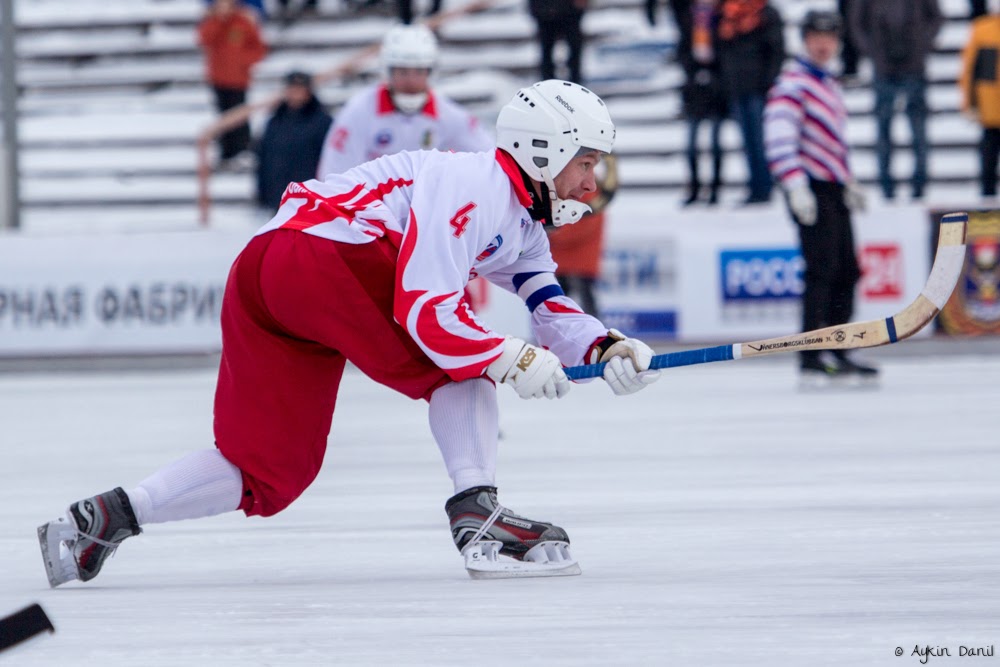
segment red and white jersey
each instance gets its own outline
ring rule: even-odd
[[[482,375],[487,365],[500,355],[505,337],[480,323],[463,297],[464,287],[477,275],[522,297],[531,312],[531,325],[538,343],[554,352],[566,366],[579,365],[593,342],[607,334],[607,328],[563,294],[554,276],[555,266],[543,226],[532,219],[526,207],[532,203],[515,162],[505,153],[445,153],[437,151],[410,151],[377,159],[340,174],[332,174],[325,180],[289,184],[276,215],[257,234],[288,228],[343,243],[360,244],[386,237],[398,251],[393,316],[433,361],[456,381]]]
[[[384,83],[364,90],[351,98],[338,113],[326,136],[317,170],[317,178],[321,180],[331,173],[340,173],[371,160],[403,151],[433,149],[468,152],[494,151],[496,143],[475,117],[451,100],[430,91],[426,104],[420,112],[412,114],[401,113],[393,105],[389,91]]]

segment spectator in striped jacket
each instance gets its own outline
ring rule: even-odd
[[[805,266],[805,290],[803,296],[803,331],[809,331],[849,321],[853,310],[854,288],[861,274],[854,249],[851,211],[865,208],[865,195],[853,178],[849,169],[846,136],[847,114],[841,89],[827,67],[836,56],[840,45],[841,20],[838,13],[814,10],[807,13],[802,25],[805,52],[782,73],[771,90],[765,109],[764,133],[767,158],[772,176],[785,192],[790,211],[798,229]],[[837,376],[873,380],[877,373],[875,369],[855,363],[841,351],[835,352],[832,366],[826,363],[817,351],[801,352],[800,366],[803,384],[819,384]]]

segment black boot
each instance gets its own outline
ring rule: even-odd
[[[540,542],[551,541],[569,542],[569,538],[563,529],[550,523],[525,518],[499,505],[495,487],[473,487],[457,494],[447,501],[445,507],[451,526],[452,535],[457,548],[461,551],[475,535],[480,534],[479,540],[493,540],[501,542],[500,553],[520,560],[531,548]],[[487,521],[489,526],[482,530]]]
[[[701,185],[698,170],[698,159],[696,154],[688,154],[688,162],[690,178],[688,188],[688,195],[681,205],[687,207],[698,201],[700,197],[700,191]]]
[[[696,182],[689,185],[687,197],[682,202],[682,206],[686,207],[690,206],[698,201],[700,197],[700,187]]]
[[[858,363],[849,358],[844,350],[838,350],[833,353],[836,364],[840,373],[847,375],[852,375],[862,380],[869,381],[874,381],[878,379],[879,374],[879,370],[872,366]]]
[[[719,190],[721,189],[722,181],[721,175],[722,163],[722,155],[717,155],[713,157],[713,179],[710,186],[710,192],[708,201],[709,205],[716,205],[718,201]]]

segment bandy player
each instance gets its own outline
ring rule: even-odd
[[[389,30],[383,39],[380,55],[386,78],[385,82],[366,88],[350,98],[337,115],[326,136],[317,170],[317,179],[322,180],[329,174],[342,172],[376,158],[408,150],[438,149],[443,150],[476,152],[493,150],[495,143],[476,118],[450,99],[433,91],[429,84],[429,78],[438,58],[437,38],[424,25],[399,25]]]
[[[445,504],[454,539],[472,576],[526,576],[580,573],[563,528],[515,514],[498,504],[495,482],[498,425],[497,384],[508,384],[521,398],[562,398],[571,389],[562,365],[608,362],[603,378],[617,396],[638,391],[660,376],[649,368],[653,350],[586,315],[558,286],[543,224],[573,224],[589,209],[578,200],[596,189],[594,167],[612,149],[616,131],[604,103],[592,92],[574,83],[549,79],[519,91],[498,115],[496,151],[478,153],[406,152],[378,159],[338,175],[289,185],[276,216],[255,235],[231,268],[222,306],[223,348],[214,408],[216,448],[196,451],[156,472],[128,491],[120,488],[72,503],[66,517],[39,527],[40,542],[51,585],[95,578],[108,555],[144,524],[196,518],[239,510],[249,515],[271,516],[291,504],[315,479],[324,456],[340,380],[347,360],[380,384],[429,403],[430,425],[456,492]],[[477,275],[521,296],[529,310],[537,346],[490,330],[480,322],[463,297],[464,285]]]

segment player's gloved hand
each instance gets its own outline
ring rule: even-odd
[[[791,188],[788,192],[788,198],[789,206],[799,223],[807,226],[811,226],[815,224],[817,219],[817,202],[814,194],[808,185],[804,184]]]
[[[648,369],[654,352],[649,346],[639,340],[626,337],[619,331],[610,329],[607,336],[595,342],[587,354],[587,362],[591,364],[607,362],[603,377],[616,395],[624,395],[634,393],[659,379],[661,371]]]
[[[863,187],[855,181],[850,181],[845,184],[844,195],[844,204],[852,211],[865,211],[867,207],[867,195]]]
[[[570,383],[557,356],[548,350],[529,344],[519,338],[507,337],[502,354],[486,368],[486,375],[496,382],[510,385],[521,398],[560,398],[570,391]]]

